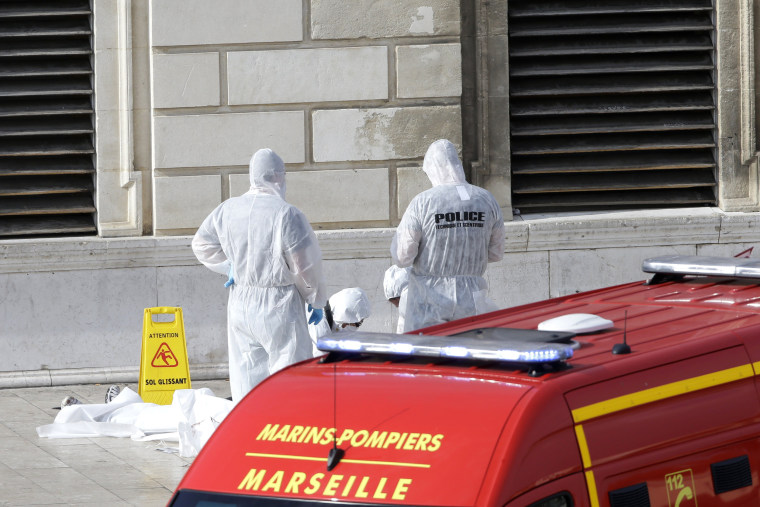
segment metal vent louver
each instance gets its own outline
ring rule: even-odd
[[[647,484],[645,483],[642,483],[609,492],[610,507],[651,507]]]
[[[509,0],[509,22],[511,159],[513,206],[525,212],[713,205],[715,201],[715,126],[712,0]]]
[[[0,5],[0,239],[41,235],[95,234],[93,194],[94,153],[93,142],[91,11],[89,0],[1,0]]]
[[[745,455],[720,462],[711,464],[711,471],[714,487],[714,491],[716,495],[753,485],[752,478],[752,472],[748,456]]]

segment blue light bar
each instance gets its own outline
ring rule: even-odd
[[[642,264],[642,271],[649,273],[673,275],[718,276],[740,278],[760,278],[760,260],[749,258],[736,258],[677,255],[669,255],[645,259]]]
[[[318,349],[327,352],[350,352],[401,356],[459,358],[504,362],[535,363],[550,363],[568,360],[573,354],[573,344],[522,340],[514,338],[491,338],[479,336],[466,336],[404,335],[355,331],[341,331],[317,340]],[[543,333],[547,336],[557,336],[554,334],[531,330],[520,330],[520,334],[533,333],[540,338]]]

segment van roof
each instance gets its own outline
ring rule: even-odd
[[[420,330],[423,335],[451,336],[477,329],[500,328],[535,331],[541,322],[568,314],[593,314],[613,322],[609,329],[571,336],[573,355],[559,361],[564,365],[536,373],[522,363],[450,357],[423,358],[358,351],[345,351],[295,365],[267,379],[236,407],[203,450],[179,487],[241,494],[326,500],[332,498],[373,503],[424,505],[476,505],[488,499],[502,504],[521,493],[526,476],[533,485],[565,473],[583,470],[582,457],[577,451],[572,425],[603,401],[633,395],[639,387],[612,380],[659,365],[660,386],[674,385],[685,379],[742,366],[728,355],[723,363],[698,365],[685,372],[666,365],[714,351],[740,346],[752,330],[760,330],[760,279],[706,277],[694,272],[651,283],[635,282],[493,312]],[[345,456],[331,472],[326,469],[329,449],[342,448]],[[625,342],[630,348],[629,354],[613,354],[614,345]],[[506,470],[510,453],[521,468]],[[552,453],[554,447],[576,452]]]
[[[706,338],[728,334],[732,330],[760,325],[760,279],[731,272],[731,276],[715,275],[715,271],[709,268],[722,260],[724,266],[760,265],[757,261],[749,259],[709,258],[686,256],[669,256],[661,258],[646,259],[644,267],[652,266],[658,259],[669,259],[675,266],[679,261],[697,266],[695,259],[700,259],[705,266],[702,270],[695,268],[688,274],[677,273],[661,282],[658,275],[672,270],[655,271],[654,282],[636,282],[543,301],[431,327],[423,330],[427,334],[458,334],[474,328],[497,327],[536,329],[541,322],[563,315],[579,313],[598,315],[613,322],[615,326],[599,332],[578,335],[573,339],[581,344],[568,362],[576,369],[593,365],[617,362],[624,358],[611,353],[614,346],[625,339],[635,353],[677,347],[685,349],[696,347],[697,337]]]

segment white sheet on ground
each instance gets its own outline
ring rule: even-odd
[[[195,456],[234,405],[232,401],[214,396],[209,388],[176,390],[171,405],[161,405],[143,402],[140,396],[129,388],[125,388],[111,403],[97,404],[79,404],[63,407],[52,424],[44,425],[37,428],[38,436],[49,438],[74,438],[108,436],[113,437],[129,437],[135,440],[159,440],[179,442],[179,455],[186,457]]]

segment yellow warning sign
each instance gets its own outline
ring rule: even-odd
[[[191,389],[182,311],[180,307],[156,307],[145,309],[144,314],[142,350],[140,368],[140,375],[138,391],[144,402],[160,404],[171,404],[175,389]]]

